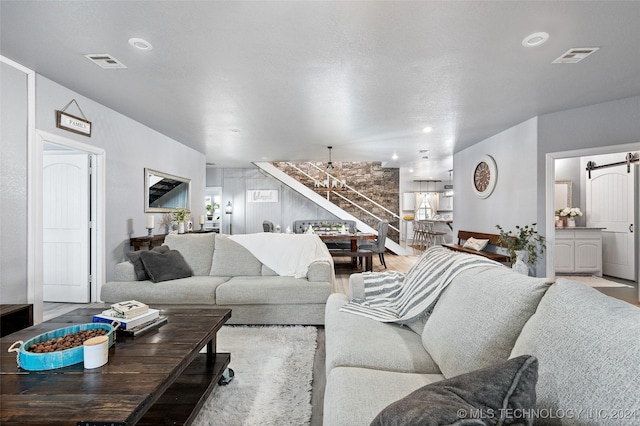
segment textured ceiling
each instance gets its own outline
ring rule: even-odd
[[[640,1],[499,2],[427,1],[423,2],[367,1],[304,2],[178,1],[0,1],[0,53],[69,88],[206,154],[207,161],[226,167],[247,167],[251,161],[304,160],[327,161],[327,145],[333,145],[333,161],[383,161],[389,166],[414,167],[416,177],[445,176],[452,165],[451,154],[533,116],[640,94]],[[601,47],[595,54],[575,66],[550,63],[571,47]],[[91,53],[110,53],[129,68],[104,71],[82,56]],[[523,48],[522,38],[540,30],[551,34],[548,43],[535,48]],[[154,46],[150,52],[137,51],[127,43],[130,37],[142,37]],[[428,124],[435,130],[427,135],[421,129]],[[418,150],[429,150],[426,161]]]

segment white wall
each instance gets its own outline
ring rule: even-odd
[[[144,167],[150,168],[192,179],[191,209],[195,211],[204,211],[205,166],[205,155],[198,152],[100,104],[82,96],[40,75],[36,75],[36,129],[104,149],[106,153],[106,222],[105,226],[106,280],[113,280],[115,264],[124,260],[124,254],[130,250],[128,241],[131,236],[145,235],[146,216],[144,212]],[[2,275],[0,290],[3,303],[26,302],[27,275],[26,268],[27,239],[26,206],[27,141],[26,134],[7,134],[24,127],[24,118],[14,118],[14,112],[22,110],[26,104],[26,88],[21,77],[13,78],[11,71],[2,63],[2,179],[2,222],[15,228],[3,232],[0,244]],[[93,124],[91,138],[58,129],[55,125],[55,111],[60,109],[75,98],[88,118]],[[158,214],[156,220],[156,232],[161,233],[161,218]],[[71,106],[68,112],[74,115],[81,115]],[[6,125],[15,121],[17,125],[11,128]],[[4,185],[5,178],[9,178],[11,185]],[[5,219],[4,211],[13,218]],[[10,104],[14,108],[4,108]]]
[[[454,155],[454,185],[455,197],[454,220],[454,237],[458,230],[474,231],[497,234],[496,225],[500,225],[507,230],[514,229],[516,225],[526,225],[536,222],[537,164],[537,118],[533,118],[478,143]],[[497,183],[493,192],[488,198],[480,199],[474,193],[472,187],[472,178],[476,163],[483,154],[488,154],[495,159],[498,171]]]
[[[0,303],[27,303],[27,297],[27,186],[27,74],[0,61],[0,87],[2,108],[0,108],[0,268]]]
[[[76,93],[50,80],[38,75],[36,81],[36,128],[42,130],[105,149],[106,153],[106,267],[107,281],[112,280],[116,263],[122,261],[126,252],[130,250],[128,239],[132,236],[146,236],[146,215],[144,211],[144,168],[150,168],[167,173],[191,179],[191,209],[196,212],[204,212],[205,168],[206,159],[204,155],[121,114]],[[93,122],[91,138],[58,129],[55,124],[55,111],[65,106],[72,99],[76,99],[88,120]],[[162,214],[156,214],[156,233],[162,233],[161,218]],[[75,116],[81,114],[70,107],[67,111]]]

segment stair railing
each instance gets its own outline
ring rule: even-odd
[[[347,189],[353,192],[358,196],[364,199],[385,211],[395,218],[400,219],[399,215],[391,211],[357,190],[342,181],[342,188]],[[370,216],[379,221],[383,220],[362,207],[358,204],[329,187],[319,187],[323,190],[327,189],[327,199],[329,199],[329,191],[363,211]],[[315,182],[319,181],[315,177],[310,175],[305,171],[299,168],[294,163],[287,162],[287,165]],[[307,162],[306,164],[316,169],[320,172],[326,174],[330,179],[328,180],[340,181],[339,179],[311,162]],[[401,231],[390,224],[389,227],[399,232]]]

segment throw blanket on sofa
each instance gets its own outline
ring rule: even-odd
[[[441,293],[453,279],[459,273],[470,268],[483,266],[498,267],[504,267],[500,263],[475,255],[457,253],[438,246],[428,249],[415,265],[405,274],[392,271],[380,273],[364,273],[364,288],[365,300],[353,300],[343,306],[340,310],[384,322],[408,323],[427,316]]]
[[[253,234],[230,235],[230,239],[240,244],[248,250],[262,263],[281,276],[292,276],[298,278],[306,277],[310,263],[317,261],[329,261],[333,271],[333,261],[327,247],[317,235],[268,233],[257,233]]]

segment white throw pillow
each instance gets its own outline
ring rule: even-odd
[[[467,248],[472,249],[477,251],[481,251],[482,250],[488,245],[489,241],[488,239],[476,239],[472,237],[468,238],[463,245],[464,248]]]

